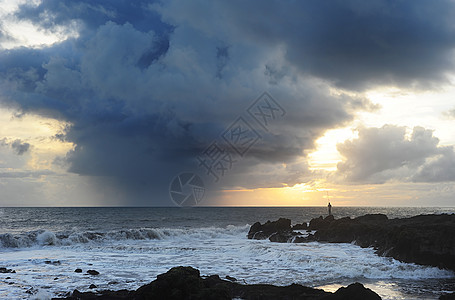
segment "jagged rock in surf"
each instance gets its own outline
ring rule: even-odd
[[[455,292],[453,293],[442,295],[439,297],[439,300],[455,300]]]
[[[265,239],[269,238],[272,234],[286,232],[292,232],[291,223],[291,219],[281,218],[279,220],[271,222],[272,221],[267,221],[266,223],[262,224],[259,222],[254,223],[251,227],[248,233],[248,239]]]
[[[5,267],[0,267],[0,273],[16,273],[16,271],[11,269],[9,269]]]
[[[95,275],[95,276],[100,274],[98,271],[94,270],[89,270],[88,269],[87,274],[94,275]]]
[[[347,287],[342,287],[338,289],[335,293],[322,298],[324,300],[379,300],[382,298],[370,289],[366,288],[360,283],[356,282],[356,283],[351,284]]]

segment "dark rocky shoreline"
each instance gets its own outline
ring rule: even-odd
[[[86,300],[91,299],[106,299],[164,300],[168,299],[177,300],[222,300],[227,299],[264,300],[289,300],[293,299],[312,300],[376,300],[381,299],[376,293],[366,288],[361,283],[354,283],[346,287],[339,288],[335,293],[326,292],[322,290],[303,286],[298,284],[294,284],[287,286],[277,286],[265,284],[259,284],[247,285],[237,283],[235,279],[231,277],[230,280],[222,279],[217,275],[205,277],[200,276],[199,270],[189,267],[181,267],[174,267],[164,274],[158,275],[156,280],[133,291],[124,290],[116,291],[82,292],[75,290],[72,294],[62,298],[53,298],[56,299]]]
[[[273,242],[294,242],[298,243],[314,241],[336,243],[355,243],[361,247],[373,247],[378,255],[391,257],[404,262],[438,267],[455,271],[455,215],[421,215],[409,218],[388,219],[387,215],[379,214],[371,214],[352,219],[348,217],[336,219],[332,216],[313,218],[308,224],[304,223],[291,227],[291,220],[282,218],[276,221],[263,224],[258,222],[252,225],[248,234],[248,239],[268,239]],[[306,235],[296,231],[308,230]]]

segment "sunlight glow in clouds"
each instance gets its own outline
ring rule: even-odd
[[[368,91],[367,95],[373,102],[381,104],[382,108],[378,114],[359,112],[359,119],[365,126],[372,127],[379,127],[385,124],[393,124],[410,127],[421,126],[435,131],[435,135],[441,140],[441,144],[446,145],[451,145],[455,144],[455,133],[453,129],[453,121],[443,115],[455,106],[455,87],[449,85],[436,91],[420,92],[415,92],[396,88]]]
[[[309,153],[309,159],[310,169],[315,170],[336,171],[337,165],[342,159],[342,158],[337,150],[336,145],[349,139],[355,138],[358,136],[355,131],[355,129],[350,126],[349,127],[337,129],[329,130],[321,137],[316,141],[316,151]]]
[[[337,144],[349,139],[354,139],[358,137],[357,128],[362,127],[381,127],[387,124],[393,124],[408,127],[408,133],[416,126],[422,126],[428,129],[434,130],[435,134],[440,140],[440,145],[451,145],[455,144],[455,133],[453,129],[453,120],[443,115],[454,106],[454,102],[455,88],[450,86],[435,92],[415,92],[394,88],[383,88],[379,90],[366,91],[366,95],[373,103],[381,105],[377,111],[369,112],[358,112],[356,120],[351,124],[344,128],[339,128],[327,131],[324,135],[316,141],[317,145],[317,150],[309,154],[309,160],[312,170],[320,169],[330,171],[335,171],[337,163],[341,161],[342,158],[336,148]]]
[[[0,170],[5,178],[9,174],[13,174],[24,170],[27,172],[38,172],[43,171],[41,179],[54,172],[66,174],[66,167],[55,164],[55,159],[59,157],[64,157],[73,147],[72,143],[59,141],[55,136],[63,131],[66,125],[59,121],[32,115],[17,116],[13,116],[12,111],[0,108],[0,135],[3,139],[2,156],[2,160],[0,164]],[[30,145],[28,149],[18,156],[13,154],[11,150],[6,145],[11,144],[15,141],[19,141],[22,143]]]

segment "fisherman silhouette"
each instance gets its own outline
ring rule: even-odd
[[[332,215],[332,206],[329,201],[328,206],[328,214],[331,215]]]

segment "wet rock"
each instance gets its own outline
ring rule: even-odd
[[[322,290],[303,286],[298,284],[293,284],[286,286],[277,286],[265,284],[255,284],[253,285],[241,285],[235,286],[235,290],[234,294],[236,298],[252,300],[255,299],[267,300],[271,300],[298,299],[321,299],[325,296],[331,294]]]
[[[308,228],[308,227],[307,223],[303,223],[301,224],[297,224],[293,226],[292,225],[292,230],[307,230]]]
[[[39,290],[33,287],[30,288],[25,291],[25,293],[32,295],[36,294],[38,291]]]
[[[455,300],[455,292],[453,293],[442,295],[439,297],[439,300]]]
[[[260,238],[258,233],[262,232],[261,231],[262,225],[260,222],[256,222],[251,226],[247,236],[248,236],[248,239],[266,239],[265,234],[263,238]]]
[[[43,262],[46,264],[59,265],[61,265],[61,262],[58,260],[55,261],[47,260]]]
[[[94,284],[91,284],[89,287],[89,289],[94,289],[98,287]]]
[[[140,287],[136,292],[137,299],[183,299],[186,297],[189,299],[196,299],[197,295],[200,293],[204,286],[203,280],[200,276],[199,270],[189,267],[176,267],[163,274],[158,275],[156,280],[147,285]]]
[[[236,282],[237,280],[237,279],[228,275],[225,277],[225,278],[230,281],[232,282]]]
[[[0,267],[0,273],[16,273],[16,271],[11,269],[9,269],[5,267]]]
[[[365,288],[362,284],[358,283],[354,283],[346,287],[342,287],[337,290],[334,294],[326,296],[321,299],[326,300],[348,300],[346,299],[353,300],[381,300],[380,296],[371,290],[367,288]]]
[[[92,275],[99,275],[100,273],[98,271],[94,270],[87,270],[87,272],[85,273]]]
[[[279,220],[271,222],[272,221],[267,221],[266,223],[262,224],[258,222],[252,225],[249,231],[248,236],[249,239],[265,239],[269,238],[272,234],[276,233],[287,232],[292,232],[291,223],[291,219],[280,218]]]
[[[269,238],[270,241],[275,242],[284,243],[291,242],[292,238],[297,235],[299,234],[291,231],[285,231],[283,232],[277,232],[272,234]]]
[[[315,239],[314,235],[310,234],[307,236],[295,236],[291,241],[291,242],[296,243],[303,243],[315,241]]]
[[[78,268],[77,269],[76,268],[74,272],[78,273],[82,273],[82,269]]]
[[[71,292],[67,292],[65,293],[60,293],[59,296],[68,297],[70,297],[72,293]]]

